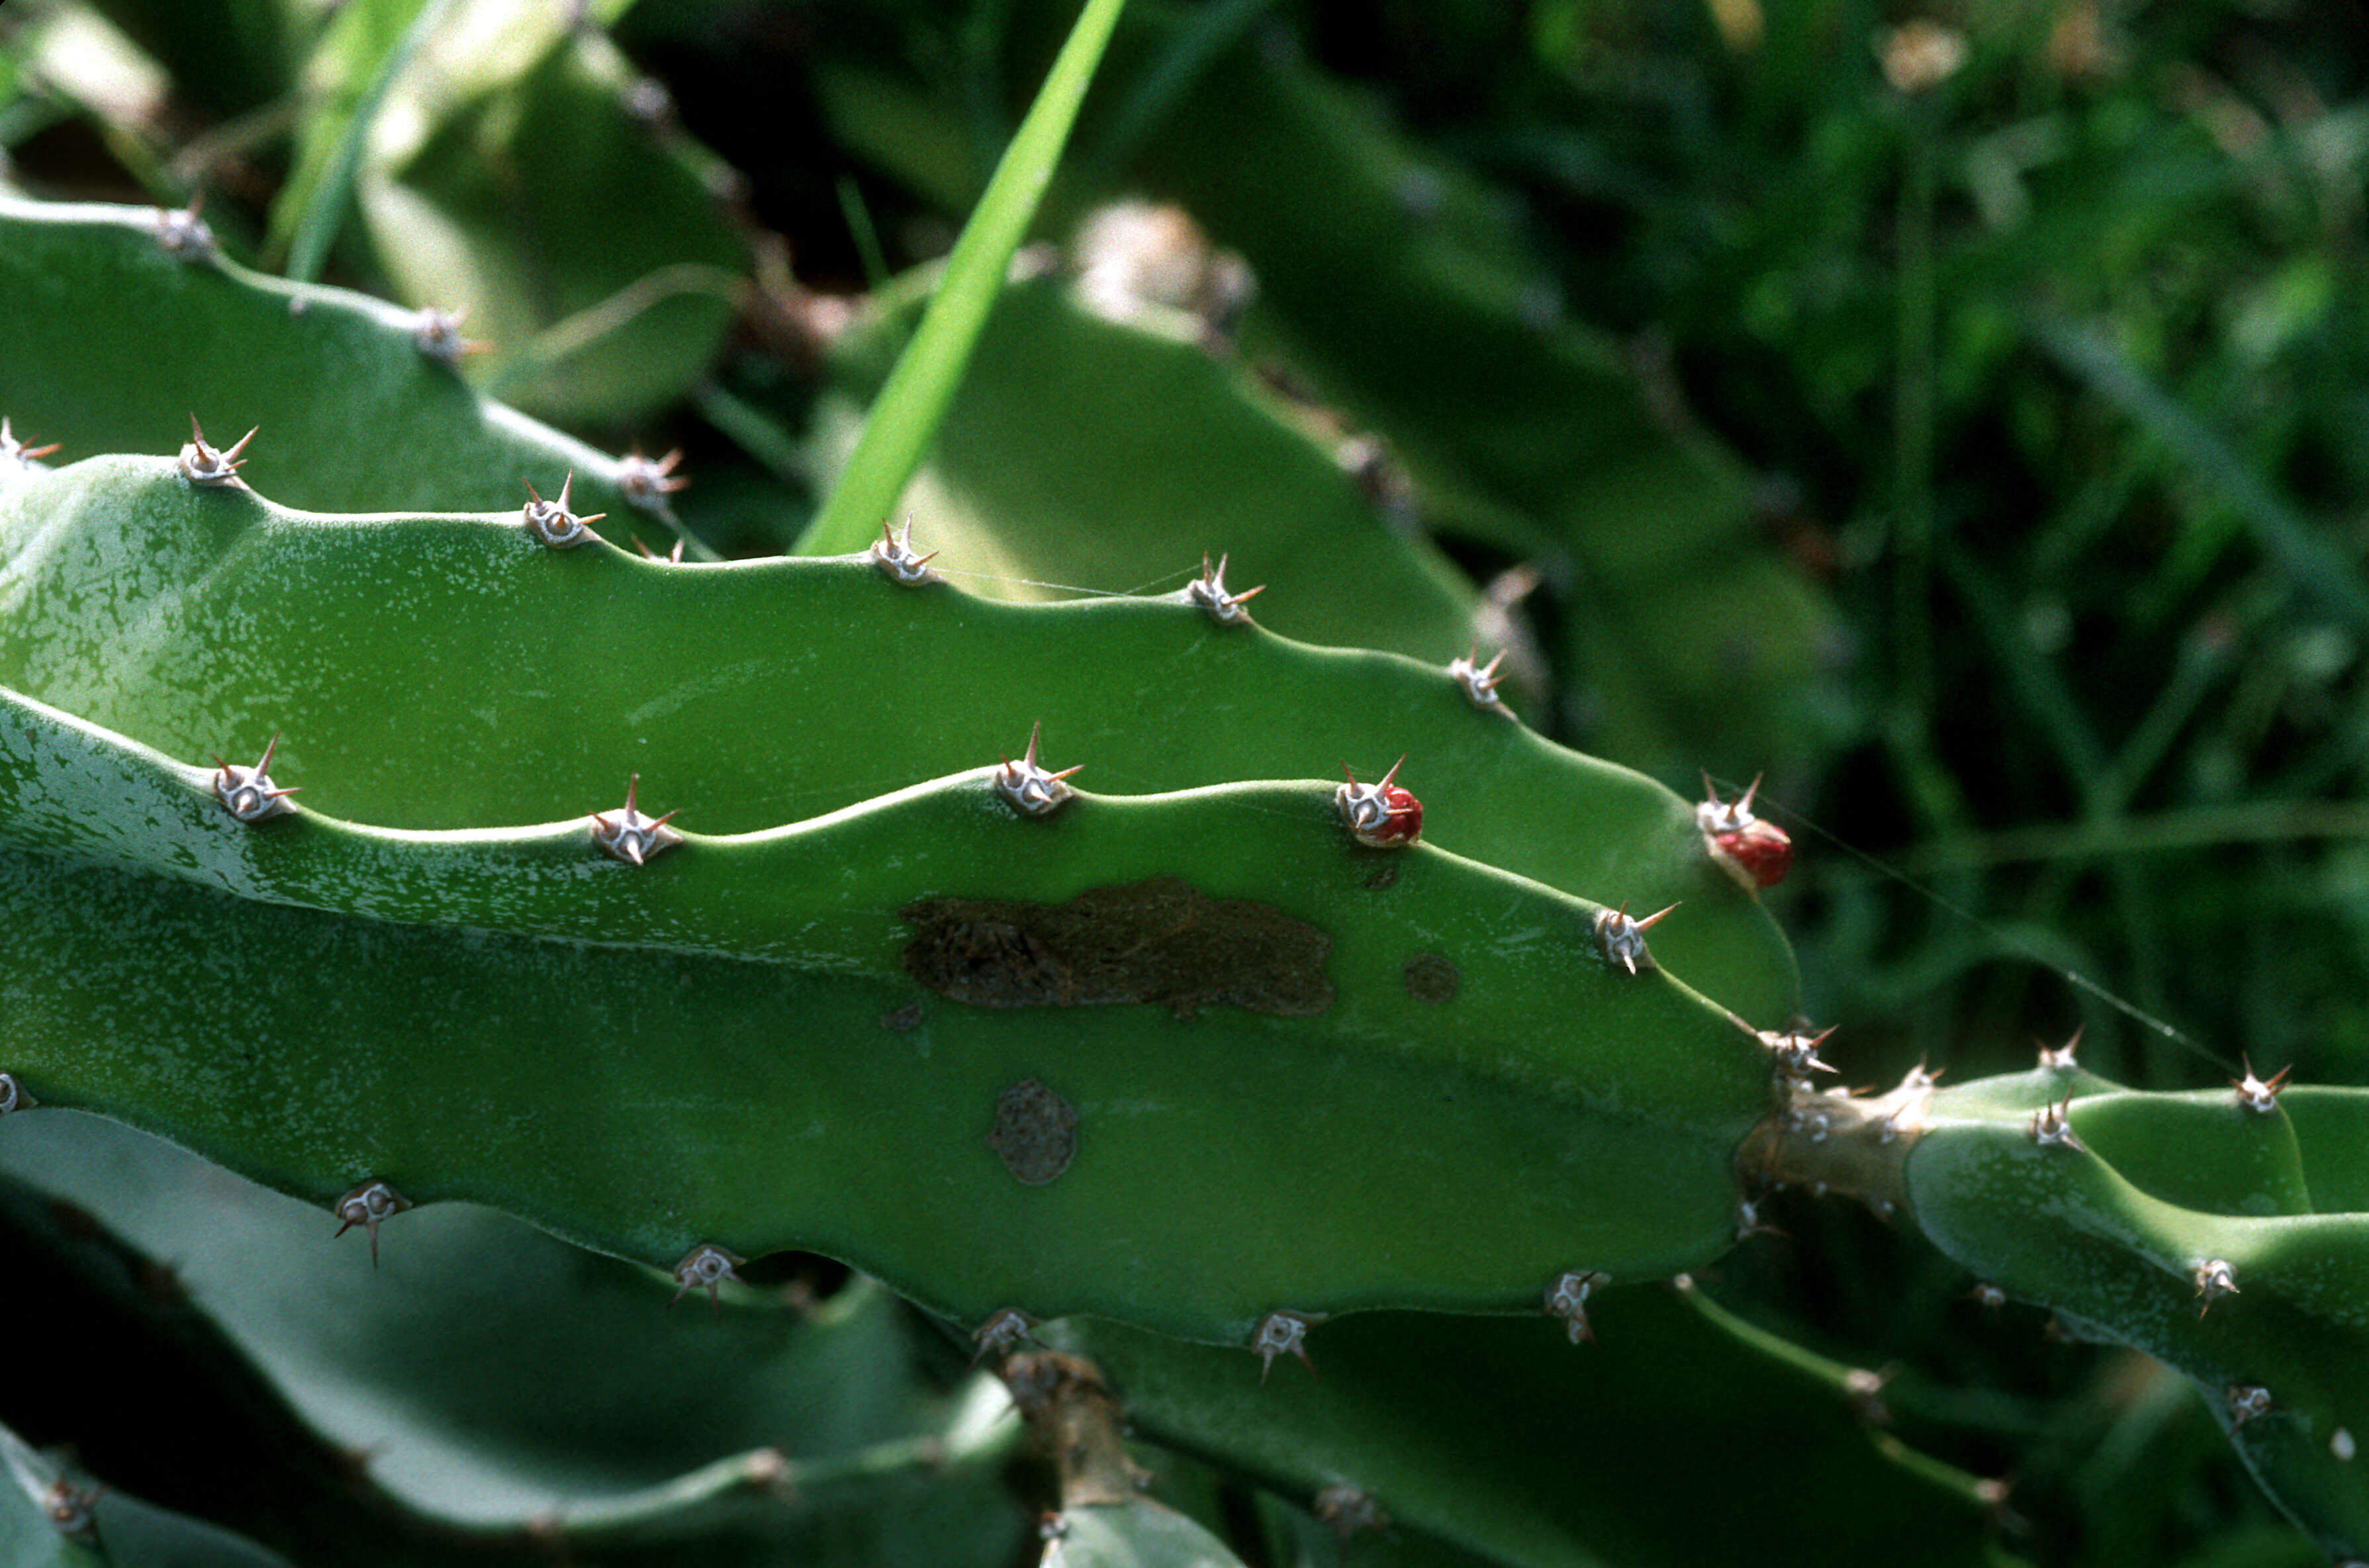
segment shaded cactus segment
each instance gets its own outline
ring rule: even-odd
[[[2035,1139],[2030,1116],[1998,1105],[1997,1095],[1951,1090],[1933,1096],[1928,1123],[1905,1162],[1908,1194],[1919,1224],[1943,1251],[2009,1295],[2050,1306],[2080,1331],[2134,1345],[2186,1372],[2231,1431],[2233,1444],[2266,1490],[2336,1558],[2369,1552],[2369,1479],[2352,1459],[2355,1435],[2369,1430],[2369,1211],[2310,1207],[2302,1173],[2311,1162],[2283,1110],[2265,1115],[2243,1111],[2226,1090],[2183,1096],[2112,1093],[2075,1095],[2062,1113],[2081,1148]],[[2321,1091],[2363,1103],[2369,1091]]]
[[[285,730],[284,766],[320,811],[396,827],[454,828],[527,822],[612,798],[625,760],[708,832],[747,831],[853,804],[883,787],[965,770],[1015,745],[1040,718],[1064,762],[1137,790],[1189,788],[1244,778],[1337,778],[1343,763],[1377,772],[1404,752],[1419,758],[1428,841],[1601,904],[1687,908],[1655,934],[1655,958],[1755,1024],[1791,1016],[1797,989],[1790,955],[1768,916],[1709,859],[1688,803],[1641,775],[1570,752],[1469,706],[1439,670],[1386,655],[1306,647],[1247,626],[1217,635],[1204,617],[1173,604],[1118,600],[1024,605],[895,588],[862,556],[677,569],[597,546],[555,555],[530,539],[512,511],[472,518],[340,518],[291,511],[249,493],[190,491],[165,459],[101,458],[0,490],[0,681],[174,755],[209,756],[236,738]]]
[[[15,1568],[108,1568],[111,1564],[203,1563],[209,1568],[292,1568],[284,1558],[201,1521],[158,1508],[86,1478],[6,1427],[0,1427],[0,1554]]]
[[[1562,1325],[1541,1318],[1474,1320],[1424,1314],[1373,1314],[1336,1321],[1311,1336],[1322,1379],[1278,1372],[1265,1388],[1243,1371],[1239,1352],[1180,1344],[1106,1322],[1070,1322],[1044,1330],[1053,1343],[1094,1358],[1126,1402],[1131,1428],[1146,1439],[1216,1459],[1284,1494],[1308,1499],[1348,1479],[1425,1563],[1450,1548],[1509,1568],[1577,1568],[1595,1563],[1996,1563],[1978,1529],[1986,1513],[1978,1480],[1869,1431],[1848,1397],[1848,1368],[1772,1339],[1700,1299],[1654,1285],[1596,1290],[1588,1303],[1601,1344],[1572,1345]],[[1641,1507],[1638,1500],[1697,1493],[1719,1498],[1717,1507]],[[1341,1559],[1394,1561],[1372,1536],[1358,1536]]]
[[[1731,1152],[1766,1104],[1766,1063],[1722,1012],[1667,978],[1613,976],[1584,952],[1596,906],[1420,844],[1392,853],[1396,879],[1373,887],[1371,854],[1345,841],[1325,784],[1247,784],[1142,798],[1082,795],[1053,822],[1025,821],[992,805],[983,768],[768,833],[685,841],[644,868],[605,859],[576,822],[434,834],[354,829],[299,810],[259,834],[214,805],[204,770],[178,766],[35,704],[10,701],[0,722],[0,914],[13,933],[0,970],[6,1058],[32,1093],[143,1126],[279,1187],[327,1205],[366,1173],[419,1204],[465,1196],[497,1204],[582,1243],[668,1268],[703,1243],[749,1257],[796,1246],[840,1255],[964,1323],[1012,1306],[1046,1318],[1083,1310],[1235,1345],[1280,1301],[1308,1315],[1389,1305],[1523,1312],[1574,1252],[1624,1276],[1688,1267],[1724,1250],[1735,1196]],[[1156,884],[1181,864],[1215,911],[1181,949],[1054,918],[1082,894]],[[1034,1078],[1075,1111],[1073,1160],[1020,1181],[990,1139],[1005,1091]],[[1319,931],[1323,1006],[1273,1006],[1270,937],[1285,919]],[[1035,913],[974,918],[933,966],[911,960],[917,903],[991,898]],[[1448,1003],[1410,995],[1404,966],[1449,933],[1462,981]],[[983,969],[1029,982],[998,1004],[955,1000]],[[1242,971],[1231,990],[1208,990],[1210,967]]]
[[[944,1392],[916,1364],[915,1327],[888,1291],[853,1278],[811,1311],[736,1310],[720,1322],[654,1312],[647,1270],[591,1255],[483,1207],[448,1204],[421,1212],[382,1278],[322,1241],[318,1213],[123,1127],[67,1112],[15,1123],[0,1148],[0,1257],[46,1287],[15,1322],[52,1353],[48,1366],[18,1368],[10,1400],[24,1427],[74,1436],[91,1468],[115,1486],[250,1536],[299,1563],[390,1568],[454,1561],[529,1565],[649,1562],[631,1551],[671,1542],[678,1561],[867,1563],[899,1558],[855,1544],[898,1518],[929,1538],[944,1568],[1004,1568],[1028,1519],[998,1479],[1018,1436],[984,1373]],[[92,1402],[84,1368],[104,1364],[154,1397],[135,1435]]]
[[[290,503],[337,509],[489,509],[510,503],[521,478],[576,470],[584,500],[616,511],[627,501],[619,461],[479,395],[418,349],[417,314],[345,290],[287,283],[218,259],[189,266],[158,247],[153,208],[31,202],[0,193],[0,294],[15,303],[0,316],[0,408],[75,457],[108,452],[171,452],[193,408],[236,431],[258,424],[269,432],[239,475],[258,490]],[[612,523],[612,538],[624,542],[626,525]]]

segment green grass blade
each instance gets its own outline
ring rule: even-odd
[[[868,417],[853,458],[800,546],[801,553],[826,554],[860,549],[890,511],[939,429],[991,308],[1001,292],[1008,269],[1059,159],[1081,103],[1124,5],[1124,0],[1089,0],[955,247],[927,315]]]
[[[341,16],[322,53],[343,59],[339,80],[330,93],[331,103],[309,125],[298,169],[275,203],[270,217],[271,246],[287,250],[285,275],[297,281],[317,281],[350,204],[354,178],[370,129],[394,79],[403,72],[446,7],[441,0],[366,0]]]

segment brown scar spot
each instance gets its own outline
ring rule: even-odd
[[[995,1150],[1012,1175],[1024,1185],[1040,1185],[1052,1182],[1069,1167],[1075,1154],[1078,1116],[1073,1106],[1056,1092],[1033,1078],[1008,1086],[998,1097],[995,1122],[985,1141]]]
[[[1288,1016],[1319,1014],[1330,1006],[1334,992],[1322,969],[1332,943],[1330,933],[1260,902],[1212,898],[1174,876],[1089,890],[1062,905],[947,898],[917,901],[898,912],[918,930],[901,955],[906,972],[932,991],[978,1006],[1012,1007],[1158,1003],[1183,1018],[1214,1004]]]
[[[1407,994],[1415,1001],[1435,1004],[1444,1003],[1454,997],[1460,984],[1460,971],[1453,962],[1437,954],[1421,953],[1408,958],[1403,967],[1403,982]]]
[[[924,1010],[919,1001],[905,1004],[883,1013],[879,1021],[884,1029],[896,1033],[909,1032],[919,1025],[922,1019]]]

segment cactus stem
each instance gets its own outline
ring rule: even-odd
[[[338,1200],[334,1210],[342,1222],[335,1236],[340,1237],[358,1225],[367,1229],[373,1269],[379,1265],[379,1225],[389,1217],[413,1207],[385,1181],[374,1179],[355,1186]]]
[[[1324,1321],[1325,1314],[1277,1310],[1270,1313],[1257,1324],[1251,1347],[1262,1357],[1261,1383],[1265,1384],[1275,1358],[1278,1354],[1292,1354],[1316,1377],[1316,1369],[1305,1348],[1305,1338],[1310,1328]]]
[[[2203,1299],[2199,1311],[2200,1320],[2206,1315],[2212,1304],[2224,1297],[2239,1293],[2235,1282],[2233,1266],[2225,1260],[2214,1259],[2198,1263],[2191,1272],[2196,1287],[2196,1295]]]
[[[2072,1071],[2076,1067],[2075,1053],[2081,1040],[2084,1026],[2077,1026],[2063,1046],[2052,1048],[2044,1045],[2039,1046],[2039,1066],[2044,1070]]]
[[[2242,1110],[2256,1114],[2268,1114],[2275,1108],[2276,1096],[2285,1087],[2293,1065],[2281,1070],[2267,1081],[2258,1078],[2248,1059],[2245,1062],[2245,1076],[2228,1081],[2236,1091],[2237,1104]]]
[[[1500,713],[1510,713],[1495,690],[1501,679],[1498,672],[1506,656],[1502,648],[1485,667],[1476,666],[1477,638],[1468,649],[1467,655],[1452,659],[1448,666],[1448,674],[1457,682],[1467,701],[1475,708]]]
[[[251,769],[231,764],[217,755],[218,771],[213,782],[213,791],[219,802],[235,819],[250,825],[293,810],[285,799],[303,786],[276,786],[268,773],[280,734],[275,732],[258,763]]]
[[[720,1322],[719,1284],[726,1279],[738,1281],[735,1267],[746,1261],[714,1243],[703,1243],[685,1254],[671,1271],[679,1288],[668,1304],[670,1310],[691,1289],[704,1288],[710,1297],[712,1315]]]
[[[1075,792],[1063,782],[1082,769],[1083,763],[1057,773],[1048,773],[1037,763],[1042,720],[1035,722],[1024,758],[1016,762],[1006,755],[993,779],[995,790],[1021,815],[1033,818],[1048,816],[1073,798]]]
[[[1006,1308],[992,1314],[973,1331],[972,1337],[978,1347],[970,1363],[975,1367],[991,1355],[1001,1360],[1021,1339],[1042,1345],[1033,1334],[1040,1321],[1016,1309]]]
[[[1188,583],[1184,591],[1185,601],[1206,611],[1219,625],[1227,626],[1251,624],[1251,616],[1242,607],[1250,600],[1265,590],[1265,584],[1236,593],[1228,592],[1223,580],[1229,556],[1221,553],[1213,569],[1206,552],[1200,578]]]
[[[910,536],[914,520],[909,512],[899,531],[892,536],[888,522],[882,523],[882,539],[870,545],[865,555],[882,574],[901,586],[920,586],[944,580],[928,567],[940,552],[920,555],[912,549]]]
[[[190,417],[192,441],[182,449],[177,461],[179,472],[189,484],[205,487],[246,488],[236,471],[243,464],[241,455],[260,429],[253,428],[228,449],[216,449],[207,442],[194,412]]]
[[[667,825],[678,812],[672,810],[657,818],[647,818],[636,809],[638,773],[630,774],[626,804],[614,819],[599,812],[592,815],[592,840],[603,853],[640,868],[647,860],[683,842],[682,835]]]
[[[607,516],[606,512],[579,517],[569,510],[573,474],[570,470],[555,500],[545,501],[530,481],[522,480],[532,499],[522,508],[522,521],[538,542],[554,550],[574,549],[598,536],[588,525]]]
[[[53,443],[35,449],[15,437],[8,419],[0,416],[0,464],[12,462],[19,466],[29,467],[32,464],[59,451],[62,443]]]
[[[1904,1164],[1908,1151],[1922,1137],[1934,1091],[1928,1082],[1907,1082],[1883,1096],[1859,1098],[1839,1088],[1820,1092],[1800,1078],[1780,1075],[1784,1102],[1758,1124],[1738,1151],[1738,1168],[1770,1183],[1801,1185],[1860,1198],[1884,1215],[1908,1199]]]
[[[1377,784],[1361,785],[1345,763],[1343,767],[1348,782],[1335,790],[1335,805],[1345,826],[1358,843],[1372,848],[1402,848],[1419,840],[1423,810],[1420,801],[1410,792],[1394,784],[1395,776],[1406,759],[1403,754]]]

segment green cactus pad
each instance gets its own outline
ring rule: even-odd
[[[554,553],[532,542],[515,511],[485,518],[338,518],[289,511],[246,491],[197,489],[161,459],[105,458],[21,479],[0,493],[0,682],[177,757],[245,760],[280,732],[280,771],[323,813],[394,827],[491,828],[613,807],[629,770],[702,832],[747,832],[841,808],[887,790],[1017,754],[1041,719],[1050,766],[1086,765],[1082,781],[1110,791],[1176,790],[1246,778],[1378,777],[1402,754],[1429,841],[1604,905],[1685,906],[1654,933],[1654,951],[1671,970],[1756,1025],[1781,1024],[1796,1006],[1791,952],[1760,906],[1710,861],[1688,804],[1643,777],[1555,747],[1501,715],[1473,711],[1447,673],[1385,654],[1312,648],[1170,601],[990,602],[943,586],[895,587],[859,557],[670,567],[601,545]],[[1247,853],[1220,840],[1195,847],[1165,872]]]
[[[2035,1136],[2034,1114],[2002,1108],[1991,1084],[1935,1094],[1905,1169],[1916,1219],[1942,1251],[2011,1296],[2052,1307],[2079,1332],[2133,1345],[2187,1373],[2226,1425],[2239,1454],[2273,1498],[2333,1556],[2356,1557],[2369,1551],[2369,1481],[2354,1453],[2369,1415],[2369,1213],[2309,1203],[2307,1133],[2356,1130],[2369,1091],[2320,1089],[2295,1102],[2313,1105],[2307,1119],[2241,1108],[2233,1091],[2154,1095],[2099,1087],[2072,1094],[2066,1118],[2080,1147]],[[2266,1412],[2247,1413],[2244,1394],[2258,1388],[2271,1402]],[[2230,1294],[2207,1282],[2214,1265],[2226,1265]],[[2330,1196],[2356,1197],[2331,1180]]]
[[[1265,1313],[1397,1306],[1523,1310],[1562,1267],[1654,1276],[1717,1255],[1733,1223],[1732,1151],[1766,1103],[1764,1054],[1725,1014],[1664,973],[1623,974],[1590,944],[1593,905],[1438,850],[1357,848],[1321,784],[1245,784],[1149,797],[1079,796],[1048,821],[1019,818],[980,770],[769,833],[689,841],[640,869],[600,855],[585,818],[509,831],[385,832],[295,814],[243,826],[213,798],[211,770],[181,767],[37,704],[10,700],[0,730],[0,811],[16,851],[5,870],[6,1059],[37,1099],[112,1114],[324,1205],[372,1178],[417,1201],[466,1197],[508,1208],[584,1244],[664,1266],[704,1242],[747,1255],[796,1246],[841,1256],[959,1322],[1013,1306],[1044,1317],[1093,1311],[1190,1337],[1240,1344]],[[1452,998],[1408,982],[1411,963],[1434,956],[1457,968]]]
[[[580,510],[607,512],[611,537],[623,544],[635,529],[656,544],[673,536],[664,522],[635,510],[619,486],[617,459],[481,396],[418,347],[415,313],[342,289],[293,284],[251,272],[231,261],[183,262],[159,247],[155,209],[31,201],[0,195],[0,404],[21,435],[63,443],[63,462],[110,452],[177,452],[194,414],[221,443],[262,428],[243,475],[261,491],[300,505],[341,510],[489,509],[524,501],[523,479],[551,490],[572,469]]]

